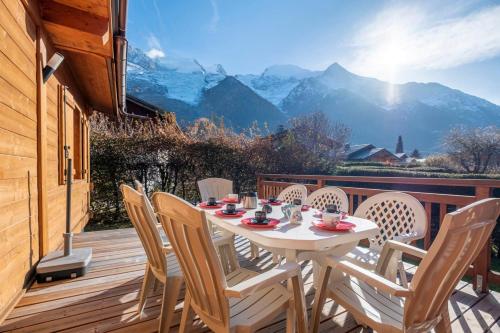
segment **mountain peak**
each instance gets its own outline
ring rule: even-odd
[[[266,68],[261,76],[274,76],[280,78],[292,78],[301,79],[309,77],[314,75],[314,72],[300,67],[295,65],[285,64],[283,65],[274,65]]]
[[[340,63],[334,62],[333,64],[328,67],[325,71],[325,73],[332,74],[347,74],[352,75],[352,73],[350,72],[339,64]]]

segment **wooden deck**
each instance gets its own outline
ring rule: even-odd
[[[137,314],[137,295],[141,284],[146,259],[140,243],[133,229],[116,230],[84,233],[75,236],[75,247],[92,246],[94,254],[89,272],[86,276],[77,279],[41,284],[35,283],[0,327],[1,332],[155,332],[158,325],[157,318],[159,312],[160,295],[158,291],[148,299],[146,316],[140,319]],[[494,292],[490,294],[476,295],[469,283],[461,282],[452,297],[449,308],[454,332],[500,332],[500,294]],[[330,300],[326,304],[323,312],[321,332],[358,332],[362,330],[345,310]],[[249,261],[249,243],[243,239],[237,239],[237,246],[242,266],[257,271],[265,270],[273,266],[270,254],[264,254],[258,261]],[[314,295],[312,284],[312,265],[306,262],[302,266],[309,313]],[[261,331],[265,332],[284,332],[285,322],[282,316]],[[175,326],[172,331],[177,331],[180,317],[180,306],[178,306]],[[209,331],[199,324],[196,331]],[[410,266],[409,271],[415,268]]]

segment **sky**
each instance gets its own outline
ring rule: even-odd
[[[196,58],[202,65],[221,64],[229,74],[259,74],[267,67],[277,64],[291,64],[313,70],[323,70],[336,61],[353,73],[395,83],[414,82],[437,82],[486,99],[500,106],[500,0],[457,0],[413,1],[353,0],[349,1],[321,0],[129,0],[127,36],[130,44],[144,50],[151,58],[174,57]]]

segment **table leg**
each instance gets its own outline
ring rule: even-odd
[[[286,333],[295,333],[296,329],[296,319],[295,306],[294,304],[290,304],[287,310],[286,319]],[[292,262],[297,263],[297,251],[292,249],[287,249],[286,248],[285,253],[286,262]],[[293,295],[293,285],[291,279],[289,279],[287,283],[287,287],[291,294]]]

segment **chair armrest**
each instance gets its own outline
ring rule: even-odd
[[[427,253],[427,251],[421,249],[414,246],[410,245],[400,242],[392,240],[390,240],[385,243],[384,247],[389,247],[390,249],[400,251],[404,253],[412,255],[419,258],[423,259]]]
[[[234,286],[226,288],[224,292],[226,297],[243,298],[265,288],[281,282],[301,274],[300,266],[295,263],[286,263],[286,264],[263,273],[241,282]]]
[[[388,293],[395,296],[406,297],[411,296],[414,292],[397,284],[369,270],[363,268],[346,260],[339,260],[335,257],[330,256],[326,258],[326,260],[328,265],[332,267],[340,270],[350,275],[359,279],[376,288],[381,291]]]

